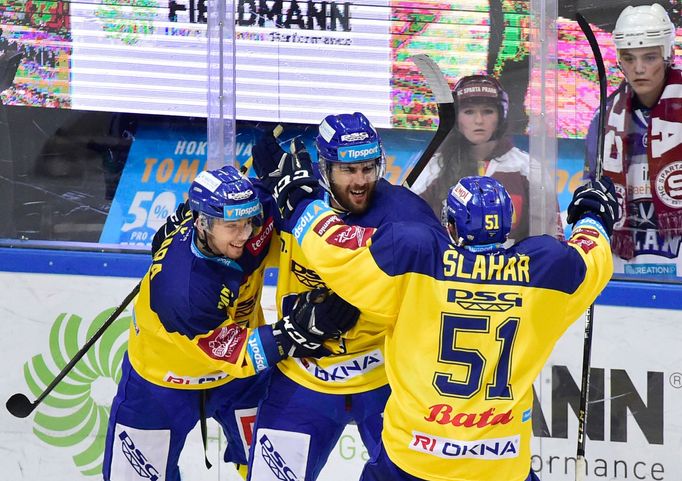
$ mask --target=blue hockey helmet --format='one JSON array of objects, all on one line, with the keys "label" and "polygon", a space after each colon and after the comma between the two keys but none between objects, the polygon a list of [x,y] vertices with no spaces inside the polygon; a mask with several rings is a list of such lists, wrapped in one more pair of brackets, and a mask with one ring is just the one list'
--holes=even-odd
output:
[{"label": "blue hockey helmet", "polygon": [[219,169],[210,171],[204,171],[198,174],[190,186],[188,198],[190,208],[200,216],[204,216],[210,221],[214,219],[221,219],[227,221],[234,221],[247,218],[254,218],[254,225],[261,225],[263,210],[261,203],[251,182],[240,174],[234,166],[226,166]]},{"label": "blue hockey helmet", "polygon": [[319,133],[315,140],[316,147],[318,151],[320,171],[327,189],[330,185],[331,163],[357,163],[375,160],[377,168],[377,179],[384,175],[386,164],[383,148],[380,137],[368,119],[360,111],[350,114],[328,115],[319,126]]},{"label": "blue hockey helmet", "polygon": [[494,77],[486,75],[470,75],[461,78],[456,84],[453,91],[455,114],[457,115],[460,109],[468,104],[479,103],[489,103],[495,105],[498,111],[499,117],[498,125],[492,137],[494,139],[501,137],[506,131],[509,106],[509,98],[499,82]]},{"label": "blue hockey helmet", "polygon": [[482,176],[463,177],[455,186],[450,188],[444,208],[444,224],[450,223],[454,224],[457,230],[457,243],[471,245],[482,245],[498,243],[504,243],[511,229],[513,212],[513,203],[506,189],[496,180],[490,177]]}]

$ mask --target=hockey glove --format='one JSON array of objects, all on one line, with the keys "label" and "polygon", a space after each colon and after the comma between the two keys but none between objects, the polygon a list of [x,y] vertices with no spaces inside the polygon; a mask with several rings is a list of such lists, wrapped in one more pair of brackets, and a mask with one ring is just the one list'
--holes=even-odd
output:
[{"label": "hockey glove", "polygon": [[271,191],[282,176],[283,167],[288,155],[281,147],[276,138],[274,131],[277,127],[273,129],[266,131],[260,139],[254,146],[252,150],[253,162],[253,167],[257,176],[264,184],[267,189]]},{"label": "hockey glove", "polygon": [[287,219],[292,215],[297,206],[303,199],[315,197],[322,188],[313,173],[312,162],[309,155],[300,139],[293,139],[291,145],[291,154],[287,154],[282,163],[281,177],[274,187],[272,191],[273,196],[283,217]]},{"label": "hockey glove", "polygon": [[333,353],[322,344],[328,339],[339,339],[342,334],[352,328],[356,323],[359,316],[359,310],[325,288],[319,288],[314,290],[299,294],[290,315],[285,317],[274,325],[273,334],[285,353],[292,357],[322,357]]},{"label": "hockey glove", "polygon": [[158,229],[153,238],[151,244],[151,248],[152,256],[154,256],[161,246],[161,245],[168,235],[181,225],[187,216],[191,215],[191,211],[188,202],[179,204],[175,212],[166,218],[166,222]]},{"label": "hockey glove", "polygon": [[604,228],[609,236],[612,234],[614,223],[619,219],[619,212],[617,199],[614,185],[611,179],[606,176],[602,176],[599,180],[591,181],[584,185],[577,188],[573,195],[573,198],[568,207],[567,214],[567,223],[574,224],[586,214],[593,214],[599,217]]}]

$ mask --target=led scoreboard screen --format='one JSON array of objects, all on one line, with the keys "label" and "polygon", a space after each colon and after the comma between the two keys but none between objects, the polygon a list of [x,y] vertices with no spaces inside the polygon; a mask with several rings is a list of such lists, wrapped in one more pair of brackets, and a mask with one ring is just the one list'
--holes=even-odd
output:
[{"label": "led scoreboard screen", "polygon": [[[453,84],[463,75],[489,73],[503,80],[512,101],[528,111],[528,59],[531,51],[529,1],[502,0],[502,11],[491,11],[490,1],[476,0],[443,2],[393,0],[331,1],[235,0],[236,46],[236,95],[237,117],[243,119],[316,124],[327,113],[361,110],[379,127],[434,129],[437,117],[431,94],[409,56],[425,52],[435,59]],[[0,10],[0,49],[17,48],[25,53],[13,87],[2,94],[3,104],[186,116],[206,116],[208,0],[82,0],[76,1],[3,0]],[[597,102],[597,81],[589,48],[575,21],[559,18],[557,107],[561,137],[583,137]],[[605,57],[611,90],[620,82],[609,32],[594,27]],[[515,69],[522,74],[506,84],[504,78]]]}]

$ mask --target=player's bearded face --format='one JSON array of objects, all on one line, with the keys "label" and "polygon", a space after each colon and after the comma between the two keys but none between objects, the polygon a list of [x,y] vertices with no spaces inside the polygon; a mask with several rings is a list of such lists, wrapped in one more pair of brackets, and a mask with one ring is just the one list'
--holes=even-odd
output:
[{"label": "player's bearded face", "polygon": [[335,199],[341,207],[352,213],[359,214],[364,212],[368,209],[375,186],[378,179],[377,163],[374,159],[369,161],[354,163],[333,163],[331,166],[330,179],[330,187]]}]

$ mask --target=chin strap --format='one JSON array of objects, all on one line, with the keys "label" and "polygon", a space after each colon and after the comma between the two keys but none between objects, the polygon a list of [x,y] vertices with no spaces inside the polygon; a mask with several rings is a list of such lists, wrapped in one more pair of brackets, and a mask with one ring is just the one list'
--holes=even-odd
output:
[{"label": "chin strap", "polygon": [[[208,243],[207,236],[205,232],[200,232],[197,230],[195,230],[196,234],[195,240],[199,243],[201,248],[205,250],[209,255],[217,257],[220,256],[214,252],[211,248]],[[203,238],[202,236],[203,233]]]}]

